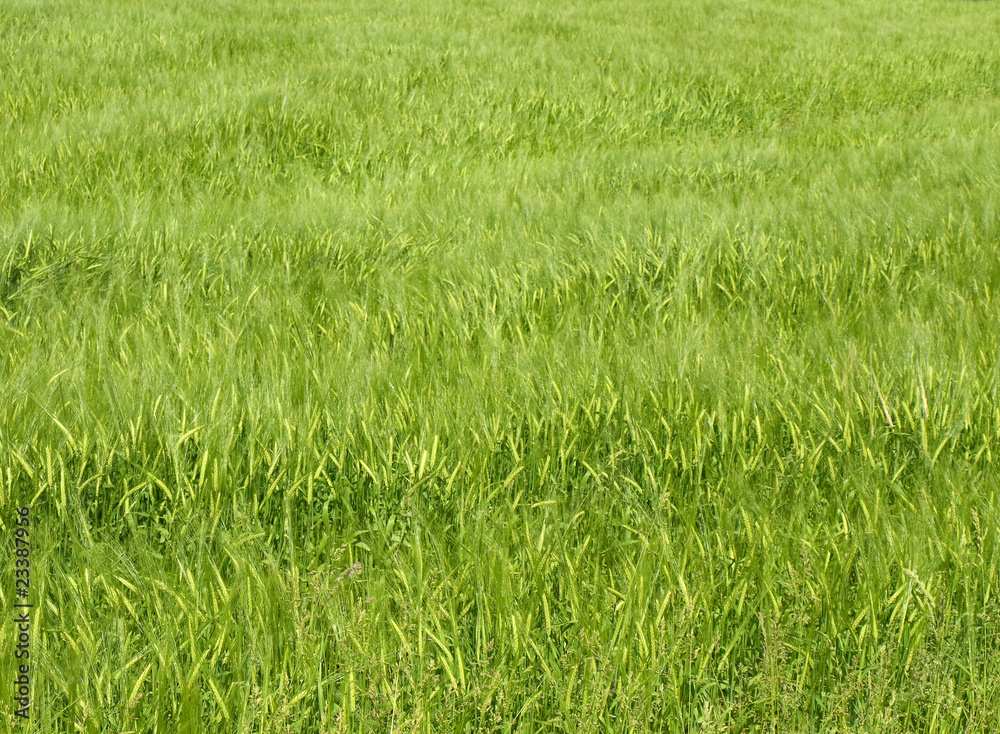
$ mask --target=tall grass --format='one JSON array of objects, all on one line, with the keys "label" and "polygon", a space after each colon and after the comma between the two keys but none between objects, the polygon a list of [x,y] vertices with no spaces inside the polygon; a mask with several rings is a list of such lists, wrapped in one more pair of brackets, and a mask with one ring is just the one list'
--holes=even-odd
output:
[{"label": "tall grass", "polygon": [[[0,14],[0,525],[9,548],[14,507],[31,505],[33,516],[33,723],[16,724],[4,689],[5,728],[26,731],[455,732],[991,732],[1000,716],[998,453],[1000,449],[998,194],[1000,187],[1000,13],[992,3],[929,2],[431,3],[393,3],[260,2],[239,4],[10,3]],[[0,638],[0,680],[15,679],[11,625]],[[1,583],[0,606],[12,608],[12,584]]]}]

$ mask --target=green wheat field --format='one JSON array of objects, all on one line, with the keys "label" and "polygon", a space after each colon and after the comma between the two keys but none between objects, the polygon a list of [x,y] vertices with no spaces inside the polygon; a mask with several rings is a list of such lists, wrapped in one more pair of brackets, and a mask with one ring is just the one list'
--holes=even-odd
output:
[{"label": "green wheat field", "polygon": [[[140,2],[11,0],[0,7],[0,732],[120,733],[535,732],[993,733],[1000,713],[1000,3],[957,0],[277,0]],[[30,715],[16,716],[15,525],[20,507],[30,511]]]}]

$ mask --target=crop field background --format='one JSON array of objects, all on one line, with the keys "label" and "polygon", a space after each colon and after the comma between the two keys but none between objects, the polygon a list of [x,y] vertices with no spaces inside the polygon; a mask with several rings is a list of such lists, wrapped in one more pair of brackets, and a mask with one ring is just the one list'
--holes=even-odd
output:
[{"label": "crop field background", "polygon": [[[5,552],[0,580],[0,730],[26,732],[572,732],[994,732],[1000,716],[1000,3],[951,0],[672,0],[514,0],[10,2],[0,5],[0,524]],[[14,527],[18,507],[31,507],[31,721],[15,718]]]}]

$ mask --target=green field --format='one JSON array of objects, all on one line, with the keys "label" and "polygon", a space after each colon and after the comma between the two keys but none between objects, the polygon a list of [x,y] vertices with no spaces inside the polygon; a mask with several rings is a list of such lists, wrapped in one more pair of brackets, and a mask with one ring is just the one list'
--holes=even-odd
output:
[{"label": "green field", "polygon": [[[1000,704],[1000,3],[956,0],[550,0],[12,2],[0,5],[0,615],[0,731],[104,733],[691,732],[994,733]],[[30,507],[31,719],[16,718],[15,518]]]}]

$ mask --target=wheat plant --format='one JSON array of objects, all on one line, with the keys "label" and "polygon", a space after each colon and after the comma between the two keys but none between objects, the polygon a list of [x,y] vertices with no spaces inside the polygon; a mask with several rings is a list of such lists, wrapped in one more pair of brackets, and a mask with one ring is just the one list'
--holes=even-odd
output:
[{"label": "wheat plant", "polygon": [[[16,508],[32,511],[32,719],[14,717],[15,627],[0,627],[3,731],[282,734],[289,732],[922,732],[991,733],[1000,719],[1000,398],[1000,360],[1000,5],[943,0],[804,2],[798,0],[326,2],[134,3],[13,1],[0,8],[0,529],[11,559]],[[4,561],[0,605],[8,621],[14,602],[12,561]]]}]

